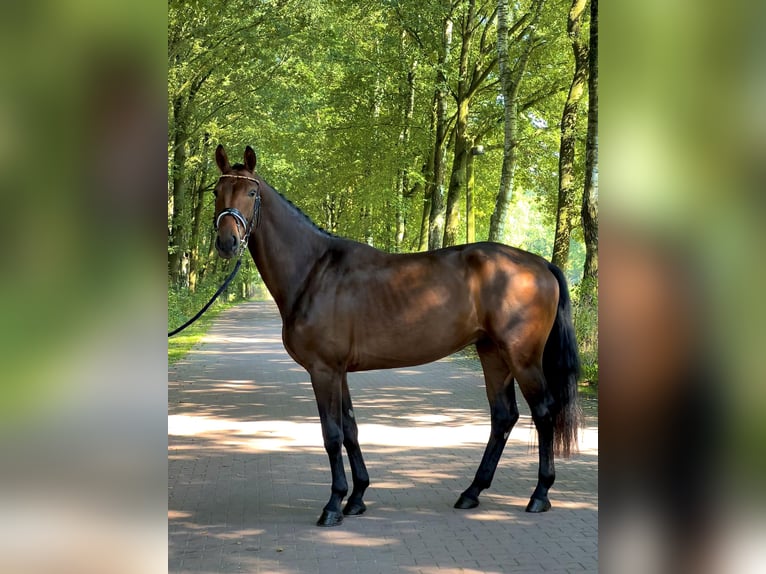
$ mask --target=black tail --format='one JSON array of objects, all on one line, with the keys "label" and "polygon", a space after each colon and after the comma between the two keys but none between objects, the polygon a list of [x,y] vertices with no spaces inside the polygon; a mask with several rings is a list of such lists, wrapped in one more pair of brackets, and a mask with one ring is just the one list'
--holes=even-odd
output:
[{"label": "black tail", "polygon": [[547,384],[554,400],[552,411],[554,418],[554,452],[568,458],[572,450],[577,450],[577,437],[581,422],[581,412],[577,396],[577,385],[580,372],[580,364],[576,339],[572,316],[571,301],[565,276],[557,266],[549,263],[549,268],[558,281],[560,292],[556,319],[545,346],[543,357],[543,369]]}]

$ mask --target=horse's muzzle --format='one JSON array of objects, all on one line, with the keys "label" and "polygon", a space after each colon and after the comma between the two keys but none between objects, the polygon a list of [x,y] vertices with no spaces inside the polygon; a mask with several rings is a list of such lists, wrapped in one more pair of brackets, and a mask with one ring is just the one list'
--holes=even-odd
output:
[{"label": "horse's muzzle", "polygon": [[237,253],[237,249],[239,242],[238,238],[235,234],[231,233],[222,238],[220,234],[216,237],[215,246],[219,256],[225,259],[232,259]]}]

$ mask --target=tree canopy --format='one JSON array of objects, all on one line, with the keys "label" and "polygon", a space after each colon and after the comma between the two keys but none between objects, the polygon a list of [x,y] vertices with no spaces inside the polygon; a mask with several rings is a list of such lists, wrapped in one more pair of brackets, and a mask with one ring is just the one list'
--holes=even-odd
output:
[{"label": "tree canopy", "polygon": [[[217,179],[212,150],[221,142],[234,154],[251,144],[257,151],[259,172],[319,225],[334,233],[391,251],[406,251],[492,238],[551,257],[559,209],[562,132],[573,156],[566,170],[568,219],[571,223],[571,250],[562,264],[572,281],[580,280],[585,254],[580,218],[575,208],[581,203],[585,177],[586,112],[568,116],[563,133],[562,113],[573,106],[571,93],[575,71],[582,91],[583,60],[575,67],[575,46],[587,52],[590,17],[578,0],[577,26],[572,30],[572,0],[390,0],[379,2],[268,0],[255,3],[238,0],[169,1],[168,7],[168,179],[169,283],[193,289],[220,273],[211,245],[212,202],[208,187]],[[502,42],[498,42],[498,11],[502,17]],[[583,111],[589,96],[585,89],[578,105]],[[501,78],[500,59],[508,75]]]}]

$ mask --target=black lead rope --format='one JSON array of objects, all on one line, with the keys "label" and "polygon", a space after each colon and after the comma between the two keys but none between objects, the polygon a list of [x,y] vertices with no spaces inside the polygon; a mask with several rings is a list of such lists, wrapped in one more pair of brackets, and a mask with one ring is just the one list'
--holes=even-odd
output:
[{"label": "black lead rope", "polygon": [[206,305],[193,317],[182,325],[174,330],[168,333],[169,338],[175,335],[185,329],[201,317],[210,306],[226,288],[233,279],[241,266],[241,256],[237,261],[233,270]]},{"label": "black lead rope", "polygon": [[240,241],[239,250],[239,257],[233,270],[207,304],[193,317],[185,323],[176,329],[168,333],[168,337],[172,337],[186,328],[199,319],[210,306],[225,289],[233,279],[241,266],[242,255],[247,246],[254,223],[257,230],[260,222],[260,207],[261,203],[260,188],[259,182],[256,178],[238,175],[226,174],[222,174],[221,177],[225,177],[248,180],[255,183],[257,192],[253,206],[253,213],[249,223],[236,208],[228,208],[221,211],[214,219],[214,226],[216,230],[222,217],[226,215],[230,215],[234,217],[237,222],[238,228],[241,223],[244,228],[244,235]]}]

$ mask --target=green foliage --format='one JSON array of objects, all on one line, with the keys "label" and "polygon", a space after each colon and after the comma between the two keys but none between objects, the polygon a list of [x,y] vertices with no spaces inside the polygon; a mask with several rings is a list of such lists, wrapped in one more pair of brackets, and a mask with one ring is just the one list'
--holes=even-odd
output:
[{"label": "green foliage", "polygon": [[582,374],[581,379],[589,383],[591,387],[597,388],[598,382],[598,294],[593,285],[587,285],[582,282],[571,289],[571,295],[573,303],[573,316],[582,366]]},{"label": "green foliage", "polygon": [[[336,234],[387,249],[417,250],[425,191],[433,177],[425,167],[434,150],[433,101],[441,36],[447,17],[454,23],[449,63],[443,71],[452,94],[457,93],[462,32],[469,3],[440,0],[392,0],[384,2],[269,0],[253,4],[239,0],[200,0],[190,3],[173,0],[168,7],[168,115],[169,230],[174,241],[168,248],[187,257],[186,276],[175,279],[182,290],[189,285],[188,270],[196,266],[198,293],[224,276],[211,245],[212,196],[205,190],[218,176],[212,156],[216,144],[223,143],[234,161],[248,143],[257,150],[259,172],[319,225]],[[511,60],[517,58],[527,37],[536,43],[519,87],[518,158],[506,242],[550,258],[557,208],[559,124],[574,61],[565,27],[570,1],[546,0],[531,36],[513,36],[509,46]],[[489,73],[472,98],[467,125],[467,138],[479,140],[487,152],[474,158],[476,240],[486,239],[499,185],[503,151],[503,106],[496,67],[491,65],[497,37],[493,2],[476,2],[477,25],[469,56],[469,74],[473,63],[490,63]],[[580,281],[583,253],[581,232],[575,230],[566,274],[573,285]],[[256,270],[244,266],[230,297],[250,296],[259,286]],[[180,175],[185,199],[177,211],[174,203],[173,175]],[[512,5],[512,20],[524,17],[534,0],[522,0]],[[404,239],[400,248],[396,244],[396,214],[404,217]],[[415,95],[411,119],[406,117],[410,73]],[[465,203],[462,199],[458,237],[465,237]],[[582,152],[577,152],[574,175],[582,181]],[[399,185],[402,172],[408,175],[403,197]],[[585,115],[576,129],[584,142]],[[456,101],[450,96],[448,115],[456,114]],[[453,142],[447,148],[447,165],[452,166]],[[176,238],[171,212],[180,223]]]},{"label": "green foliage", "polygon": [[[175,329],[196,314],[209,300],[216,291],[219,286],[212,283],[200,288],[195,293],[185,288],[168,288],[168,331]],[[181,358],[195,345],[200,341],[213,319],[217,315],[230,304],[226,302],[225,294],[222,294],[201,318],[181,332],[168,340],[168,363],[172,364]]]}]

